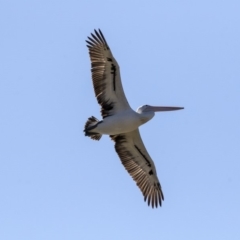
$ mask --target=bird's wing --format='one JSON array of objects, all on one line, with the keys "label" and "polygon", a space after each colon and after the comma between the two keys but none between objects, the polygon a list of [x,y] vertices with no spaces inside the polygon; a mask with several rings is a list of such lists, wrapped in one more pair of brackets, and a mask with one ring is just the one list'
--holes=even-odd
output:
[{"label": "bird's wing", "polygon": [[87,41],[91,62],[91,68],[93,84],[96,98],[98,102],[101,106],[101,113],[103,118],[110,116],[116,113],[116,112],[123,111],[130,108],[130,107],[124,93],[121,81],[120,72],[119,66],[117,62],[114,58],[108,45],[100,29],[97,32],[96,29],[94,34],[92,33],[90,38],[89,36]]},{"label": "bird's wing", "polygon": [[147,200],[149,206],[151,204],[153,208],[161,204],[164,199],[163,193],[157,175],[154,163],[147,151],[143,143],[138,129],[131,132],[118,135],[110,136],[115,142],[115,149],[119,156],[121,161],[125,168],[132,177],[142,192],[144,197],[145,202]]}]

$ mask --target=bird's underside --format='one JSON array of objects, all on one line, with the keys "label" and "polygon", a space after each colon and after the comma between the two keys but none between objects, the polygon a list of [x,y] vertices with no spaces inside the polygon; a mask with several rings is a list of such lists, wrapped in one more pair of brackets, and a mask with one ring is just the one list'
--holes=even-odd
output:
[{"label": "bird's underside", "polygon": [[[88,136],[94,140],[99,140],[103,134],[107,134],[100,131],[102,125],[110,119],[114,119],[114,116],[124,112],[133,111],[130,107],[123,91],[118,64],[114,58],[108,45],[101,31],[95,31],[87,40],[91,63],[91,68],[94,91],[98,102],[101,107],[101,114],[103,119],[99,121],[93,116],[87,120],[84,131],[86,136]],[[134,180],[144,196],[144,200],[148,202],[153,208],[161,205],[164,198],[162,190],[157,175],[154,163],[147,151],[142,141],[138,128],[142,124],[139,124],[130,131],[126,132],[118,132],[118,134],[109,134],[111,139],[115,142],[115,149],[123,165]]]}]

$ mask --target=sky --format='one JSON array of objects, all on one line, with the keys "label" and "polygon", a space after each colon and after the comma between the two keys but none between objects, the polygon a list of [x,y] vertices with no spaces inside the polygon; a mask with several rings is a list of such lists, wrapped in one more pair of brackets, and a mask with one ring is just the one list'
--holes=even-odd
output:
[{"label": "sky", "polygon": [[[118,239],[211,240],[240,239],[240,82],[240,2],[236,0],[212,0],[126,1],[36,0],[1,0],[0,5],[0,191],[0,239],[9,240],[73,240]],[[112,51],[120,66],[123,88],[133,110],[144,104],[176,106],[184,106],[184,110],[173,112],[158,113],[152,120],[140,128],[142,139],[155,164],[165,197],[162,207],[153,209],[144,202],[142,194],[121,163],[108,136],[104,136],[99,142],[83,136],[83,127],[88,117],[93,116],[101,118],[100,109],[95,98],[91,81],[90,62],[85,40],[93,30],[98,28],[102,30]]]}]

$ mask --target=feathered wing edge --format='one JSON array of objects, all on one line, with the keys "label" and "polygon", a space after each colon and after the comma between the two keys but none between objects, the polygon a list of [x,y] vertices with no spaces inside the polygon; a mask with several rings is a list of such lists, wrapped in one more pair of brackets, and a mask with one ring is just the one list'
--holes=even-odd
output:
[{"label": "feathered wing edge", "polygon": [[94,33],[95,34],[91,33],[91,37],[88,37],[87,44],[91,61],[91,65],[92,79],[96,98],[101,107],[101,113],[103,118],[110,116],[116,111],[125,109],[130,107],[125,96],[122,86],[118,64],[114,58],[109,47],[105,38],[100,29],[98,31],[94,29]]},{"label": "feathered wing edge", "polygon": [[91,33],[92,37],[88,37],[88,40],[86,40],[88,49],[89,49],[89,53],[91,61],[91,66],[92,78],[94,89],[95,95],[99,104],[101,105],[101,111],[103,118],[108,116],[109,115],[109,111],[113,109],[113,103],[106,99],[106,97],[104,93],[106,89],[106,61],[104,53],[104,51],[109,50],[110,50],[106,41],[100,29],[98,30],[100,31],[94,30],[95,34]]},{"label": "feathered wing edge", "polygon": [[[148,201],[147,202],[149,206],[151,203],[152,208],[157,207],[162,205],[162,201],[164,200],[164,196],[159,182],[157,177],[155,167],[153,162],[149,159],[144,154],[139,147],[135,144],[133,139],[131,137],[131,133],[124,134],[111,136],[110,136],[113,141],[115,141],[115,149],[119,156],[123,165],[128,172],[134,180],[141,191],[144,197],[144,201]],[[145,167],[142,166],[145,165]],[[137,131],[139,130],[134,130]]]}]

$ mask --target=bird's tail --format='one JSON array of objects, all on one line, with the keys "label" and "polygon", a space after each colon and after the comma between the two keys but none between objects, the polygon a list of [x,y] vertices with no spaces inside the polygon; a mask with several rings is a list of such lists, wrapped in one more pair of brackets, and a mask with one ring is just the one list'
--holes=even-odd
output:
[{"label": "bird's tail", "polygon": [[102,136],[102,134],[94,132],[90,132],[90,130],[92,130],[98,125],[100,121],[96,118],[93,116],[91,117],[89,117],[85,125],[84,132],[85,132],[85,136],[87,136],[94,140],[100,140],[100,139]]}]

